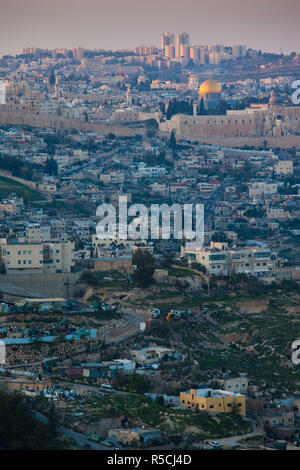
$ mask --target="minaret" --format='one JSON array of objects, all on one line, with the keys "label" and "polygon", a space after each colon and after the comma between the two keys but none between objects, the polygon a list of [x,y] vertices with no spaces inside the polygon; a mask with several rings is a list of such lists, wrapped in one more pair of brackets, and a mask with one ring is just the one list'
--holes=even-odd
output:
[{"label": "minaret", "polygon": [[130,105],[132,104],[132,102],[131,89],[130,84],[127,89],[126,96],[127,104]]},{"label": "minaret", "polygon": [[193,104],[193,116],[197,116],[197,103],[196,100]]}]

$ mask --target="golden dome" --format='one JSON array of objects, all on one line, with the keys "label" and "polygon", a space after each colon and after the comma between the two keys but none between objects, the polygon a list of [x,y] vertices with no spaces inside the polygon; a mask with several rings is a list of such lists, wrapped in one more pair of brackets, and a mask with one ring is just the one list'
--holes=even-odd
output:
[{"label": "golden dome", "polygon": [[199,89],[199,95],[210,93],[221,93],[221,87],[219,83],[212,79],[208,79],[202,83]]}]

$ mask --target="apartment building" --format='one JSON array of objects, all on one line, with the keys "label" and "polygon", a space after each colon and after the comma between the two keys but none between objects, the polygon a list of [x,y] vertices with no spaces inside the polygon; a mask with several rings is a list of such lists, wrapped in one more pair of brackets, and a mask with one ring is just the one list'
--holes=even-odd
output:
[{"label": "apartment building", "polygon": [[289,218],[289,212],[284,210],[284,208],[280,207],[276,208],[272,207],[270,207],[266,209],[267,214],[267,218],[272,219],[285,219]]},{"label": "apartment building", "polygon": [[261,200],[264,197],[273,194],[277,193],[278,186],[277,183],[255,182],[249,184],[249,198],[254,202]]},{"label": "apartment building", "polygon": [[157,346],[148,347],[139,349],[130,350],[131,357],[139,364],[145,364],[155,362],[162,360],[178,359],[179,355],[176,353],[175,349],[167,348]]},{"label": "apartment building", "polygon": [[13,215],[21,214],[20,213],[23,206],[23,199],[13,195],[12,195],[7,198],[3,199],[0,203],[0,216]]},{"label": "apartment building", "polygon": [[163,195],[167,194],[167,185],[164,183],[160,183],[156,182],[152,184],[151,183],[150,187],[153,192],[158,193]]},{"label": "apartment building", "polygon": [[193,408],[202,411],[206,411],[214,413],[230,413],[235,407],[237,412],[243,416],[246,416],[246,397],[240,393],[223,390],[207,388],[202,389],[191,389],[188,391],[180,393],[180,406],[187,408]]},{"label": "apartment building", "polygon": [[86,151],[79,149],[75,149],[77,150],[73,150],[73,156],[75,161],[84,161],[89,159],[89,155],[88,151]]},{"label": "apartment building", "polygon": [[11,392],[24,392],[27,390],[35,391],[39,393],[43,392],[45,390],[50,390],[52,384],[51,380],[47,380],[38,382],[28,379],[4,378],[0,380],[0,390]]},{"label": "apartment building", "polygon": [[25,235],[26,243],[39,242],[50,240],[51,236],[51,226],[42,226],[38,223],[28,223],[25,229]]},{"label": "apartment building", "polygon": [[37,184],[37,189],[41,191],[49,193],[53,193],[53,194],[57,192],[57,187],[55,183],[43,182]]},{"label": "apartment building", "polygon": [[224,374],[223,378],[219,379],[217,379],[218,384],[223,388],[221,389],[227,390],[231,392],[241,393],[246,395],[248,391],[248,379],[246,375],[246,374],[241,373],[238,377],[230,377],[225,374]]},{"label": "apartment building", "polygon": [[94,258],[111,257],[131,256],[133,251],[132,248],[136,241],[134,240],[122,240],[117,238],[113,239],[104,239],[100,238],[97,234],[92,234],[92,249]]},{"label": "apartment building", "polygon": [[108,432],[108,439],[114,439],[121,443],[125,446],[134,444],[132,442],[137,443],[137,447],[147,447],[153,445],[161,444],[163,440],[162,437],[161,431],[153,429],[146,429],[142,428],[134,428],[128,429],[124,428],[114,429],[110,429]]},{"label": "apartment building", "polygon": [[293,174],[293,161],[291,160],[288,160],[284,161],[280,161],[276,164],[274,168],[276,175],[279,175],[288,176]]},{"label": "apartment building", "polygon": [[39,103],[39,114],[42,115],[58,115],[59,107],[58,103],[55,101],[45,101]]},{"label": "apartment building", "polygon": [[138,172],[136,173],[136,177],[141,178],[156,178],[164,176],[167,170],[163,167],[157,166],[149,167],[148,168],[144,162],[140,162],[138,168]]},{"label": "apartment building", "polygon": [[227,276],[231,274],[237,274],[244,273],[254,276],[258,276],[263,273],[271,271],[269,270],[276,266],[276,255],[271,253],[269,249],[257,247],[248,247],[229,249],[228,243],[222,242],[211,242],[209,247],[197,248],[187,245],[181,247],[181,256],[187,256],[191,262],[196,262],[204,266],[208,274],[213,274],[217,276]]},{"label": "apartment building", "polygon": [[2,271],[8,274],[27,273],[39,273],[43,274],[48,273],[69,273],[75,262],[74,255],[74,243],[69,241],[65,242],[54,241],[48,242],[26,242],[25,238],[0,239],[0,262]]},{"label": "apartment building", "polygon": [[120,184],[124,183],[125,179],[125,174],[121,172],[113,171],[115,172],[110,172],[103,174],[99,174],[99,180],[105,184]]},{"label": "apartment building", "polygon": [[131,374],[135,373],[136,365],[135,361],[130,360],[126,359],[118,359],[111,361],[105,361],[101,363],[92,363],[82,364],[82,373],[83,377],[91,377],[95,378],[102,377],[115,377],[118,373],[125,374]]},{"label": "apartment building", "polygon": [[211,193],[215,191],[219,188],[219,184],[213,183],[212,183],[201,182],[197,185],[200,192],[201,193]]}]

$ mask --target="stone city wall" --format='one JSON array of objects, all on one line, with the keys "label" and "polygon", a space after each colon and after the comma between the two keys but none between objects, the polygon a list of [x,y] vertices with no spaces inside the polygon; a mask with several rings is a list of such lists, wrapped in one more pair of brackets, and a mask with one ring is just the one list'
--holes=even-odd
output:
[{"label": "stone city wall", "polygon": [[91,122],[84,122],[77,119],[64,118],[60,116],[52,115],[43,116],[36,114],[19,113],[15,112],[5,111],[1,110],[0,113],[0,124],[13,125],[32,126],[30,127],[46,128],[50,127],[59,130],[70,130],[75,129],[78,131],[86,131],[95,132],[106,135],[112,133],[118,136],[126,136],[133,137],[139,134],[143,135],[143,124],[139,127],[129,127],[120,125]]}]

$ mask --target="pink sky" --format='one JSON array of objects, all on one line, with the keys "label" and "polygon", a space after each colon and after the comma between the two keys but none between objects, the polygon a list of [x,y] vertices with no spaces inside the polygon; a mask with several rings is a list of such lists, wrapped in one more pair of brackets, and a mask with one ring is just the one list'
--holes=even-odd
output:
[{"label": "pink sky", "polygon": [[0,0],[0,55],[19,52],[21,48],[34,46],[45,48],[65,47],[70,48],[81,46],[88,48],[131,48],[142,44],[159,46],[161,31],[182,31],[190,33],[192,42],[199,44],[243,44],[266,51],[300,52],[300,39],[299,26],[300,0],[209,0],[205,2],[200,0],[38,0]]}]

